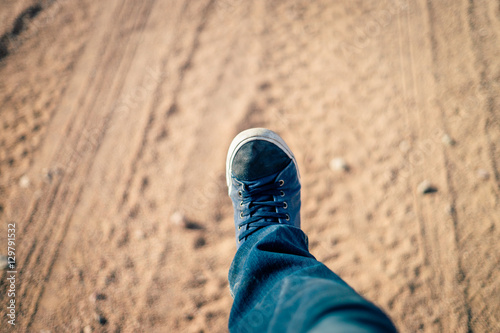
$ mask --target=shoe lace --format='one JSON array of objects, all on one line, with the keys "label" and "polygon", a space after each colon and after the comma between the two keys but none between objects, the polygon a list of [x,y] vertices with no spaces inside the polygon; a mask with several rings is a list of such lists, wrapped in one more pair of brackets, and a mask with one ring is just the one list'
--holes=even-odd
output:
[{"label": "shoe lace", "polygon": [[279,188],[285,183],[281,180],[279,181],[253,187],[250,185],[244,185],[242,191],[241,189],[238,193],[241,199],[240,205],[243,206],[248,204],[248,209],[246,209],[240,213],[240,219],[250,215],[250,217],[238,224],[238,230],[246,226],[248,227],[239,235],[239,242],[260,229],[267,226],[279,223],[279,219],[285,219],[289,220],[289,215],[285,213],[278,213],[276,210],[277,207],[287,208],[287,203],[283,202],[275,201],[273,197],[285,195],[284,191]]}]

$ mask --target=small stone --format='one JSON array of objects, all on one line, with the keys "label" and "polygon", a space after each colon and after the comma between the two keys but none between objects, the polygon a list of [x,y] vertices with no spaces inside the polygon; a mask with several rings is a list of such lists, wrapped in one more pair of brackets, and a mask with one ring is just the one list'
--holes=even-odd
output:
[{"label": "small stone", "polygon": [[49,184],[52,182],[53,178],[53,174],[51,170],[44,168],[42,171],[42,176],[45,182]]},{"label": "small stone", "polygon": [[117,278],[116,275],[116,271],[113,271],[107,275],[105,279],[105,283],[106,285],[110,285],[112,283],[116,282]]},{"label": "small stone", "polygon": [[107,323],[107,319],[103,316],[98,314],[97,313],[95,317],[96,319],[96,320],[99,324],[104,325]]},{"label": "small stone", "polygon": [[426,180],[425,180],[419,184],[417,188],[418,192],[422,194],[427,194],[437,192],[437,188],[430,183],[430,181]]},{"label": "small stone", "polygon": [[487,170],[483,169],[478,169],[477,172],[477,177],[482,180],[488,180],[490,176],[489,172]]},{"label": "small stone", "polygon": [[3,255],[0,255],[0,270],[3,270],[8,268],[8,257]]},{"label": "small stone", "polygon": [[106,295],[101,293],[93,292],[89,297],[89,301],[92,303],[96,303],[96,301],[103,300],[107,299],[106,298]]},{"label": "small stone", "polygon": [[143,230],[139,229],[134,232],[135,239],[140,240],[144,239],[145,238],[145,234]]},{"label": "small stone", "polygon": [[331,160],[329,164],[330,168],[335,171],[341,171],[345,172],[349,171],[349,167],[345,160],[342,158],[335,158]]},{"label": "small stone", "polygon": [[479,36],[483,37],[487,37],[489,34],[487,29],[483,28],[484,29],[480,29],[479,32]]},{"label": "small stone", "polygon": [[194,247],[195,249],[200,248],[206,245],[206,241],[204,237],[198,237],[195,242],[194,245]]},{"label": "small stone", "polygon": [[53,167],[49,169],[46,168],[42,169],[42,176],[45,182],[49,184],[52,183],[52,182],[56,176],[60,176],[62,175],[64,170],[62,168],[58,167]]},{"label": "small stone", "polygon": [[408,141],[404,140],[400,142],[399,147],[400,151],[404,153],[408,152],[410,149],[410,143],[409,145]]},{"label": "small stone", "polygon": [[445,207],[445,211],[448,215],[452,215],[454,213],[455,209],[453,205],[450,204]]},{"label": "small stone", "polygon": [[85,328],[84,326],[83,333],[92,333],[92,329],[91,326],[86,326]]},{"label": "small stone", "polygon": [[19,186],[23,188],[28,188],[30,184],[30,180],[28,176],[27,175],[23,175],[19,180]]},{"label": "small stone", "polygon": [[447,145],[450,146],[454,146],[456,143],[456,141],[447,134],[444,134],[442,138],[442,142]]},{"label": "small stone", "polygon": [[185,218],[184,214],[179,211],[176,211],[171,215],[170,220],[171,223],[178,226],[185,226],[186,222],[186,218]]}]

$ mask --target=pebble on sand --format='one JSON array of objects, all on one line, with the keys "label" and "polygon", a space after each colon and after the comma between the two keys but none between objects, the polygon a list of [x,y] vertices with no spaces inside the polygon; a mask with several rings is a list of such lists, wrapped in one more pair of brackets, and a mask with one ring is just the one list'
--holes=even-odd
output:
[{"label": "pebble on sand", "polygon": [[451,137],[447,134],[444,134],[442,138],[442,142],[447,145],[450,146],[454,146],[456,143],[456,141]]},{"label": "pebble on sand", "polygon": [[58,167],[54,167],[49,169],[46,168],[42,169],[42,176],[45,182],[49,184],[52,183],[53,180],[55,176],[58,176],[62,174],[64,170]]},{"label": "pebble on sand", "polygon": [[3,270],[7,268],[8,266],[8,257],[3,255],[0,255],[0,270]]},{"label": "pebble on sand", "polygon": [[106,295],[102,293],[94,292],[89,296],[89,301],[93,304],[97,303],[95,302],[100,300],[104,300],[106,299]]},{"label": "pebble on sand", "polygon": [[339,171],[348,172],[350,168],[346,161],[342,158],[338,157],[340,158],[334,158],[330,161],[329,165],[331,169],[335,171]]},{"label": "pebble on sand", "polygon": [[53,174],[51,170],[44,168],[42,171],[42,176],[45,182],[49,184],[51,183],[53,178]]},{"label": "pebble on sand", "polygon": [[186,223],[186,219],[184,215],[184,214],[179,211],[177,211],[173,213],[170,218],[170,222],[175,225],[183,227]]},{"label": "pebble on sand", "polygon": [[402,141],[401,141],[399,145],[399,150],[400,148],[401,152],[405,153],[409,151],[411,147],[409,142],[405,140],[404,140]]},{"label": "pebble on sand", "polygon": [[134,234],[135,239],[140,240],[144,239],[146,236],[145,232],[143,230],[139,229],[135,231]]},{"label": "pebble on sand", "polygon": [[107,323],[107,319],[103,316],[98,314],[97,313],[95,317],[96,319],[96,320],[99,324],[104,325]]},{"label": "pebble on sand", "polygon": [[30,180],[28,176],[27,175],[23,175],[19,180],[19,186],[23,188],[28,188],[30,184]]},{"label": "pebble on sand", "polygon": [[419,193],[423,194],[427,194],[437,192],[437,188],[434,186],[433,186],[431,182],[427,180],[423,180],[418,186],[417,189]]},{"label": "pebble on sand", "polygon": [[478,169],[477,172],[477,177],[481,179],[482,180],[487,180],[489,179],[490,175],[488,171],[484,169]]}]

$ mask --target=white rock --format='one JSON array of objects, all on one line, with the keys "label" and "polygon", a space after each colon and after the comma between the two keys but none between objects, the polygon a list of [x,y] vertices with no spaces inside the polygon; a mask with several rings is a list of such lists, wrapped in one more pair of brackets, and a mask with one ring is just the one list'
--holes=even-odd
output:
[{"label": "white rock", "polygon": [[349,167],[346,161],[342,158],[334,158],[330,161],[329,165],[332,170],[337,171],[343,171],[345,172],[349,170]]},{"label": "white rock", "polygon": [[477,177],[483,180],[488,180],[490,176],[489,172],[487,170],[483,169],[478,169],[477,172]]},{"label": "white rock", "polygon": [[135,231],[134,234],[135,239],[140,240],[145,238],[145,234],[143,230],[139,229]]},{"label": "white rock", "polygon": [[176,211],[171,215],[170,220],[171,223],[178,226],[184,226],[186,221],[184,214],[179,211]]},{"label": "white rock", "polygon": [[399,147],[400,151],[404,153],[408,152],[410,149],[410,144],[405,140],[404,140],[400,142]]},{"label": "white rock", "polygon": [[19,186],[23,188],[28,188],[30,184],[30,180],[28,176],[27,175],[23,175],[19,180]]},{"label": "white rock", "polygon": [[92,333],[92,329],[91,326],[86,326],[85,328],[84,326],[83,333]]},{"label": "white rock", "polygon": [[424,194],[432,193],[437,191],[437,188],[432,185],[430,181],[426,180],[424,180],[418,185],[417,189],[419,193]]},{"label": "white rock", "polygon": [[442,138],[442,142],[447,145],[450,146],[452,146],[456,144],[456,141],[447,134],[444,134]]}]

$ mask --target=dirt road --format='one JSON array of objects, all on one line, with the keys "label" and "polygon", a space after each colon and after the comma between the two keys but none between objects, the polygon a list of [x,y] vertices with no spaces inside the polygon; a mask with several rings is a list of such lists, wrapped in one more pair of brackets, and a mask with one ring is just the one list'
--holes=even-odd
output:
[{"label": "dirt road", "polygon": [[[259,125],[279,132],[297,155],[303,183],[302,223],[314,255],[389,314],[402,332],[500,332],[500,88],[500,8],[497,1],[401,1],[254,1],[232,0],[177,1],[0,0],[0,175],[0,254],[7,255],[9,224],[15,224],[16,281],[14,298],[8,296],[7,268],[0,273],[0,305],[1,332],[14,329],[7,323],[8,301],[16,299],[15,331],[24,332],[225,332],[231,303],[226,275],[235,250],[231,205],[225,185],[224,158],[231,139],[241,130]],[[343,158],[349,170],[336,167],[335,158]],[[430,193],[422,194],[419,185],[428,180]]]}]

